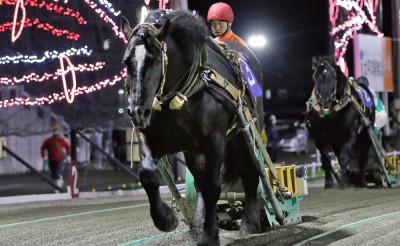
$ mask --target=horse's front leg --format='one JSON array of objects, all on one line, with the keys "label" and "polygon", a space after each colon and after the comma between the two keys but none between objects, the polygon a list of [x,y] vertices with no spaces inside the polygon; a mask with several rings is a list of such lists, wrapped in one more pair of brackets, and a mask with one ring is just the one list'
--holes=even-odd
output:
[{"label": "horse's front leg", "polygon": [[223,159],[225,146],[224,141],[224,136],[219,137],[215,137],[214,141],[210,144],[206,144],[205,164],[205,168],[204,177],[199,185],[199,188],[202,194],[204,202],[205,212],[205,218],[203,228],[203,235],[197,245],[219,245],[219,229],[217,221],[216,209],[216,205],[221,193],[220,170]]},{"label": "horse's front leg", "polygon": [[348,168],[348,166],[350,162],[350,152],[356,140],[356,134],[358,134],[354,131],[350,131],[349,133],[349,137],[345,143],[344,143],[338,160],[341,168],[341,174],[340,179],[339,188],[344,189],[349,188],[350,186]]},{"label": "horse's front leg", "polygon": [[149,200],[150,206],[150,213],[153,220],[154,225],[161,231],[168,232],[174,230],[178,225],[178,220],[173,210],[166,203],[161,200],[159,189],[160,184],[157,169],[151,152],[146,143],[144,134],[139,134],[139,141],[141,152],[141,167],[139,171],[139,175],[140,181],[147,194]]},{"label": "horse's front leg", "polygon": [[329,151],[330,149],[328,145],[326,144],[318,143],[317,141],[317,147],[321,155],[322,168],[324,169],[325,175],[325,184],[324,188],[326,189],[330,189],[333,188],[334,184],[333,176],[334,172],[334,170],[331,163],[331,159],[329,155]]}]

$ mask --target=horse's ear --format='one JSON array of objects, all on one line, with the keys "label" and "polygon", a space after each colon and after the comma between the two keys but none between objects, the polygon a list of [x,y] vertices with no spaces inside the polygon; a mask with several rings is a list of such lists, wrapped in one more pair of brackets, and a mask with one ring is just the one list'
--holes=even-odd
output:
[{"label": "horse's ear", "polygon": [[158,38],[160,41],[164,41],[167,36],[169,32],[170,23],[170,19],[168,18],[167,18],[164,25],[161,28],[158,35]]},{"label": "horse's ear", "polygon": [[312,58],[312,68],[313,72],[317,67],[318,65],[317,62],[318,64],[318,59],[314,56]]},{"label": "horse's ear", "polygon": [[121,27],[123,34],[124,32],[125,38],[128,38],[132,31],[132,30],[128,21],[126,18],[122,16],[121,23]]}]

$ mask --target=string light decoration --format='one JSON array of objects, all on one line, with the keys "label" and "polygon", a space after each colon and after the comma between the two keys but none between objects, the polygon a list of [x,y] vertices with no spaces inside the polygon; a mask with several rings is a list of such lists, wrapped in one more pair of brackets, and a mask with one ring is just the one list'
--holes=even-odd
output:
[{"label": "string light decoration", "polygon": [[348,76],[348,71],[347,64],[344,58],[349,43],[360,30],[366,25],[373,33],[382,38],[383,34],[379,29],[377,25],[376,15],[375,14],[378,8],[379,0],[329,0],[330,5],[329,8],[330,20],[332,28],[330,34],[334,39],[334,49],[335,47],[334,55],[336,63],[340,66],[343,72]]},{"label": "string light decoration", "polygon": [[55,50],[53,51],[45,51],[43,55],[39,57],[36,55],[28,56],[30,55],[24,55],[10,56],[0,57],[0,65],[2,65],[10,63],[18,64],[19,63],[41,63],[46,61],[50,59],[56,59],[64,55],[69,57],[77,55],[83,55],[90,56],[92,52],[93,51],[86,46],[78,49],[74,48],[73,48],[60,52]]},{"label": "string light decoration", "polygon": [[[50,24],[45,22],[41,22],[38,18],[34,18],[32,19],[23,19],[19,22],[5,23],[1,25],[0,26],[0,32],[4,32],[9,30],[12,29],[12,36],[11,41],[14,42],[20,35],[22,31],[25,27],[36,27],[37,29],[41,29],[50,33],[53,35],[58,36],[65,36],[65,38],[77,41],[79,39],[80,35],[68,30],[64,29],[60,29],[56,28]],[[17,34],[14,34],[17,27],[19,25],[19,29]]]},{"label": "string light decoration", "polygon": [[112,13],[116,16],[117,16],[122,12],[120,11],[115,11],[114,7],[112,5],[109,1],[105,0],[101,0],[99,1],[101,5],[102,5],[106,8]]},{"label": "string light decoration", "polygon": [[[31,82],[36,82],[38,83],[45,82],[51,79],[53,80],[57,80],[60,78],[58,77],[62,75],[62,71],[63,70],[59,69],[54,73],[48,73],[46,72],[40,75],[36,73],[31,73],[18,78],[16,77],[8,78],[10,77],[1,77],[0,80],[0,84],[5,85],[13,85],[26,83],[27,84]],[[97,71],[103,69],[106,63],[104,62],[97,62],[94,64],[86,64],[88,63],[75,65],[73,68],[75,72],[90,72]]]},{"label": "string light decoration", "polygon": [[[12,66],[16,67],[20,65],[32,66],[31,71],[24,69],[13,69],[19,72],[23,70],[24,74],[9,76],[0,76],[0,86],[19,85],[27,85],[33,82],[45,85],[51,82],[58,90],[49,92],[47,96],[42,94],[47,90],[41,91],[37,97],[24,95],[11,99],[0,100],[0,108],[22,105],[32,106],[37,105],[49,105],[62,100],[72,104],[77,96],[83,95],[95,92],[114,85],[126,76],[126,72],[121,63],[120,71],[108,78],[86,81],[78,78],[78,73],[82,74],[88,72],[98,71],[105,68],[106,62],[102,61],[92,61],[75,65],[73,61],[90,57],[94,51],[86,45],[77,48],[73,43],[69,43],[70,48],[58,50],[46,50],[38,52],[33,50],[19,50],[16,55],[6,55],[0,56],[0,66]],[[68,4],[68,0],[0,0],[0,12],[4,7],[13,8],[13,22],[0,23],[0,35],[7,35],[11,32],[11,42],[20,47],[24,41],[20,37],[29,31],[29,27],[35,27],[46,32],[58,39],[63,39],[69,42],[76,42],[81,40],[82,35],[89,33],[75,26],[74,32],[69,30],[65,25],[70,25],[71,21],[54,23],[44,22],[41,15],[34,17],[30,16],[31,10],[35,8],[65,18],[71,18],[80,26],[87,25],[87,12],[85,16],[71,8],[59,4]],[[85,0],[80,3],[89,6],[90,14],[97,16],[102,24],[109,27],[116,38],[116,42],[121,42],[121,46],[124,47],[124,36],[115,21],[107,14],[105,10],[117,17],[121,11],[116,11],[110,2],[106,0],[93,1]],[[53,66],[55,61],[59,61],[58,68]],[[46,20],[56,20],[53,18],[46,18]],[[45,70],[40,72],[34,69]],[[66,42],[62,42],[63,48]],[[96,23],[100,21],[96,19]]]},{"label": "string light decoration", "polygon": [[[48,105],[58,101],[66,100],[66,97],[63,91],[60,93],[53,93],[50,95],[41,97],[33,98],[16,97],[15,99],[7,99],[0,102],[0,109],[2,108],[20,105],[26,105],[30,106],[41,105],[47,104]],[[120,75],[116,75],[111,79],[106,79],[94,84],[90,86],[86,86],[76,87],[74,91],[74,96],[77,96],[91,93],[113,85],[120,81],[126,77],[126,70],[124,69],[118,74]],[[67,91],[71,94],[71,89]]]},{"label": "string light decoration", "polygon": [[[2,4],[11,6],[23,4],[24,8],[28,6],[34,8],[44,9],[50,12],[54,12],[54,13],[66,16],[70,16],[76,19],[79,24],[87,24],[87,21],[83,18],[79,12],[75,11],[71,8],[66,8],[53,3],[46,3],[45,1],[41,0],[5,0],[2,2],[0,2],[0,7]],[[64,1],[65,4],[69,1]],[[59,1],[54,1],[57,2]]]}]

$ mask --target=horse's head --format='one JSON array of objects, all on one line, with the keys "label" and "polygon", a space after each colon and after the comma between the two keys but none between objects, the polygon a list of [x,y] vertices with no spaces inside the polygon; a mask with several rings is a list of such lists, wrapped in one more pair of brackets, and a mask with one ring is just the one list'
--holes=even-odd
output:
[{"label": "horse's head", "polygon": [[144,22],[139,24],[132,30],[127,20],[123,17],[122,24],[122,29],[127,39],[126,49],[123,57],[123,61],[127,67],[127,75],[125,85],[128,98],[128,113],[134,125],[139,128],[144,128],[149,125],[153,102],[158,92],[162,91],[164,85],[167,65],[166,46],[164,42],[169,30],[169,19],[161,12],[155,12],[157,14],[149,15]]},{"label": "horse's head", "polygon": [[337,82],[338,76],[335,67],[336,65],[332,57],[313,57],[313,68],[314,72],[313,75],[313,79],[315,83],[315,89],[316,99],[321,109],[323,116],[331,115],[332,109],[334,105],[338,100],[337,91]]}]

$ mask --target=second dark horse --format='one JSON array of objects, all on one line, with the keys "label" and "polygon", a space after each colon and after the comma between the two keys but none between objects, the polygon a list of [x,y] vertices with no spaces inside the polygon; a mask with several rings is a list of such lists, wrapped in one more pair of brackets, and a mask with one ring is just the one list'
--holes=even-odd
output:
[{"label": "second dark horse", "polygon": [[[325,188],[332,188],[334,184],[333,175],[334,171],[332,167],[329,152],[332,149],[337,158],[340,165],[340,169],[339,188],[348,188],[351,184],[349,180],[349,171],[350,153],[356,146],[358,151],[359,177],[361,179],[358,184],[362,187],[366,187],[366,171],[368,159],[368,153],[371,143],[366,126],[364,126],[361,117],[361,113],[366,115],[373,125],[374,119],[374,106],[369,108],[365,106],[365,111],[360,113],[355,105],[355,102],[361,105],[364,103],[358,94],[350,84],[349,80],[335,63],[332,57],[319,57],[313,59],[313,63],[314,73],[313,77],[315,84],[313,94],[311,98],[309,111],[307,115],[307,124],[309,131],[315,142],[317,148],[321,154],[322,166],[325,172]],[[352,96],[355,101],[351,101]],[[370,94],[368,98],[372,98]]]}]

